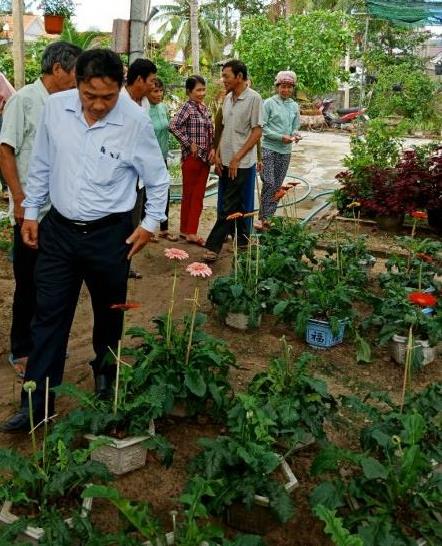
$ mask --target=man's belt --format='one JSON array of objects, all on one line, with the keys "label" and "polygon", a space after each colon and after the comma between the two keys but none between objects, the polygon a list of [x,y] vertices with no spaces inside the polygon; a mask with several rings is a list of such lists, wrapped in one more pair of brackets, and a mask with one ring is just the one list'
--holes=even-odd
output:
[{"label": "man's belt", "polygon": [[113,213],[97,219],[88,221],[76,220],[72,220],[67,218],[60,213],[52,206],[49,213],[57,221],[79,231],[88,232],[104,227],[110,226],[119,223],[122,219],[128,215],[131,215],[131,211],[120,213]]}]

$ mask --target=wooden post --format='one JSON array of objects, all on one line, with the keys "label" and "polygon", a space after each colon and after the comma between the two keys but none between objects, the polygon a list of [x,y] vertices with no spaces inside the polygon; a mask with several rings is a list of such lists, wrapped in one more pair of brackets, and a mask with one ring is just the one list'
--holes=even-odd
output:
[{"label": "wooden post", "polygon": [[23,0],[12,0],[13,33],[13,43],[12,47],[13,53],[14,77],[14,86],[16,90],[22,88],[25,84],[24,59],[24,36],[23,17],[24,9]]}]

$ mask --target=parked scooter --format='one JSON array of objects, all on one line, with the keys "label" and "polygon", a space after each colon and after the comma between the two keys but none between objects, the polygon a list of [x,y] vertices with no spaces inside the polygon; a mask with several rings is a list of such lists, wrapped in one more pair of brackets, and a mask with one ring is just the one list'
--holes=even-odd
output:
[{"label": "parked scooter", "polygon": [[368,115],[366,114],[367,108],[358,109],[360,108],[337,109],[337,116],[332,111],[333,99],[324,99],[317,104],[317,107],[322,114],[328,127],[335,128],[349,128],[351,123],[359,119],[359,120],[368,121],[369,119]]}]

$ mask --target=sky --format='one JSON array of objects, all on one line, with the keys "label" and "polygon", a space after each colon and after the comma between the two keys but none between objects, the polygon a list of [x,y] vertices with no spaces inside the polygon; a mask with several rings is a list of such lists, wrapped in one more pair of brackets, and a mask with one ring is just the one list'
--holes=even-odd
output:
[{"label": "sky", "polygon": [[[130,13],[130,0],[78,0],[75,19],[76,25],[79,30],[87,30],[91,28],[97,28],[102,31],[109,32],[112,30],[112,23],[113,19],[129,19]],[[158,5],[165,3],[164,0],[151,0],[151,6]]]}]

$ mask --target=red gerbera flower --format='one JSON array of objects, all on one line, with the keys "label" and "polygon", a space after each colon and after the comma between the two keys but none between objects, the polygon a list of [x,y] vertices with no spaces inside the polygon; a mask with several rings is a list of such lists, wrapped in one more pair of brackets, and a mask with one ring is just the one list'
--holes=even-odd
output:
[{"label": "red gerbera flower", "polygon": [[132,309],[135,309],[141,307],[141,304],[136,302],[125,302],[127,303],[113,304],[109,308],[116,310],[128,311]]},{"label": "red gerbera flower", "polygon": [[280,188],[280,189],[276,191],[272,200],[273,202],[277,202],[286,195],[287,191],[282,188]]},{"label": "red gerbera flower", "polygon": [[411,216],[416,219],[422,220],[426,220],[427,218],[427,213],[424,211],[420,211],[419,210],[411,212]]},{"label": "red gerbera flower", "polygon": [[437,298],[431,294],[423,292],[412,292],[408,295],[408,299],[411,303],[416,304],[422,307],[434,307],[437,302]]}]

